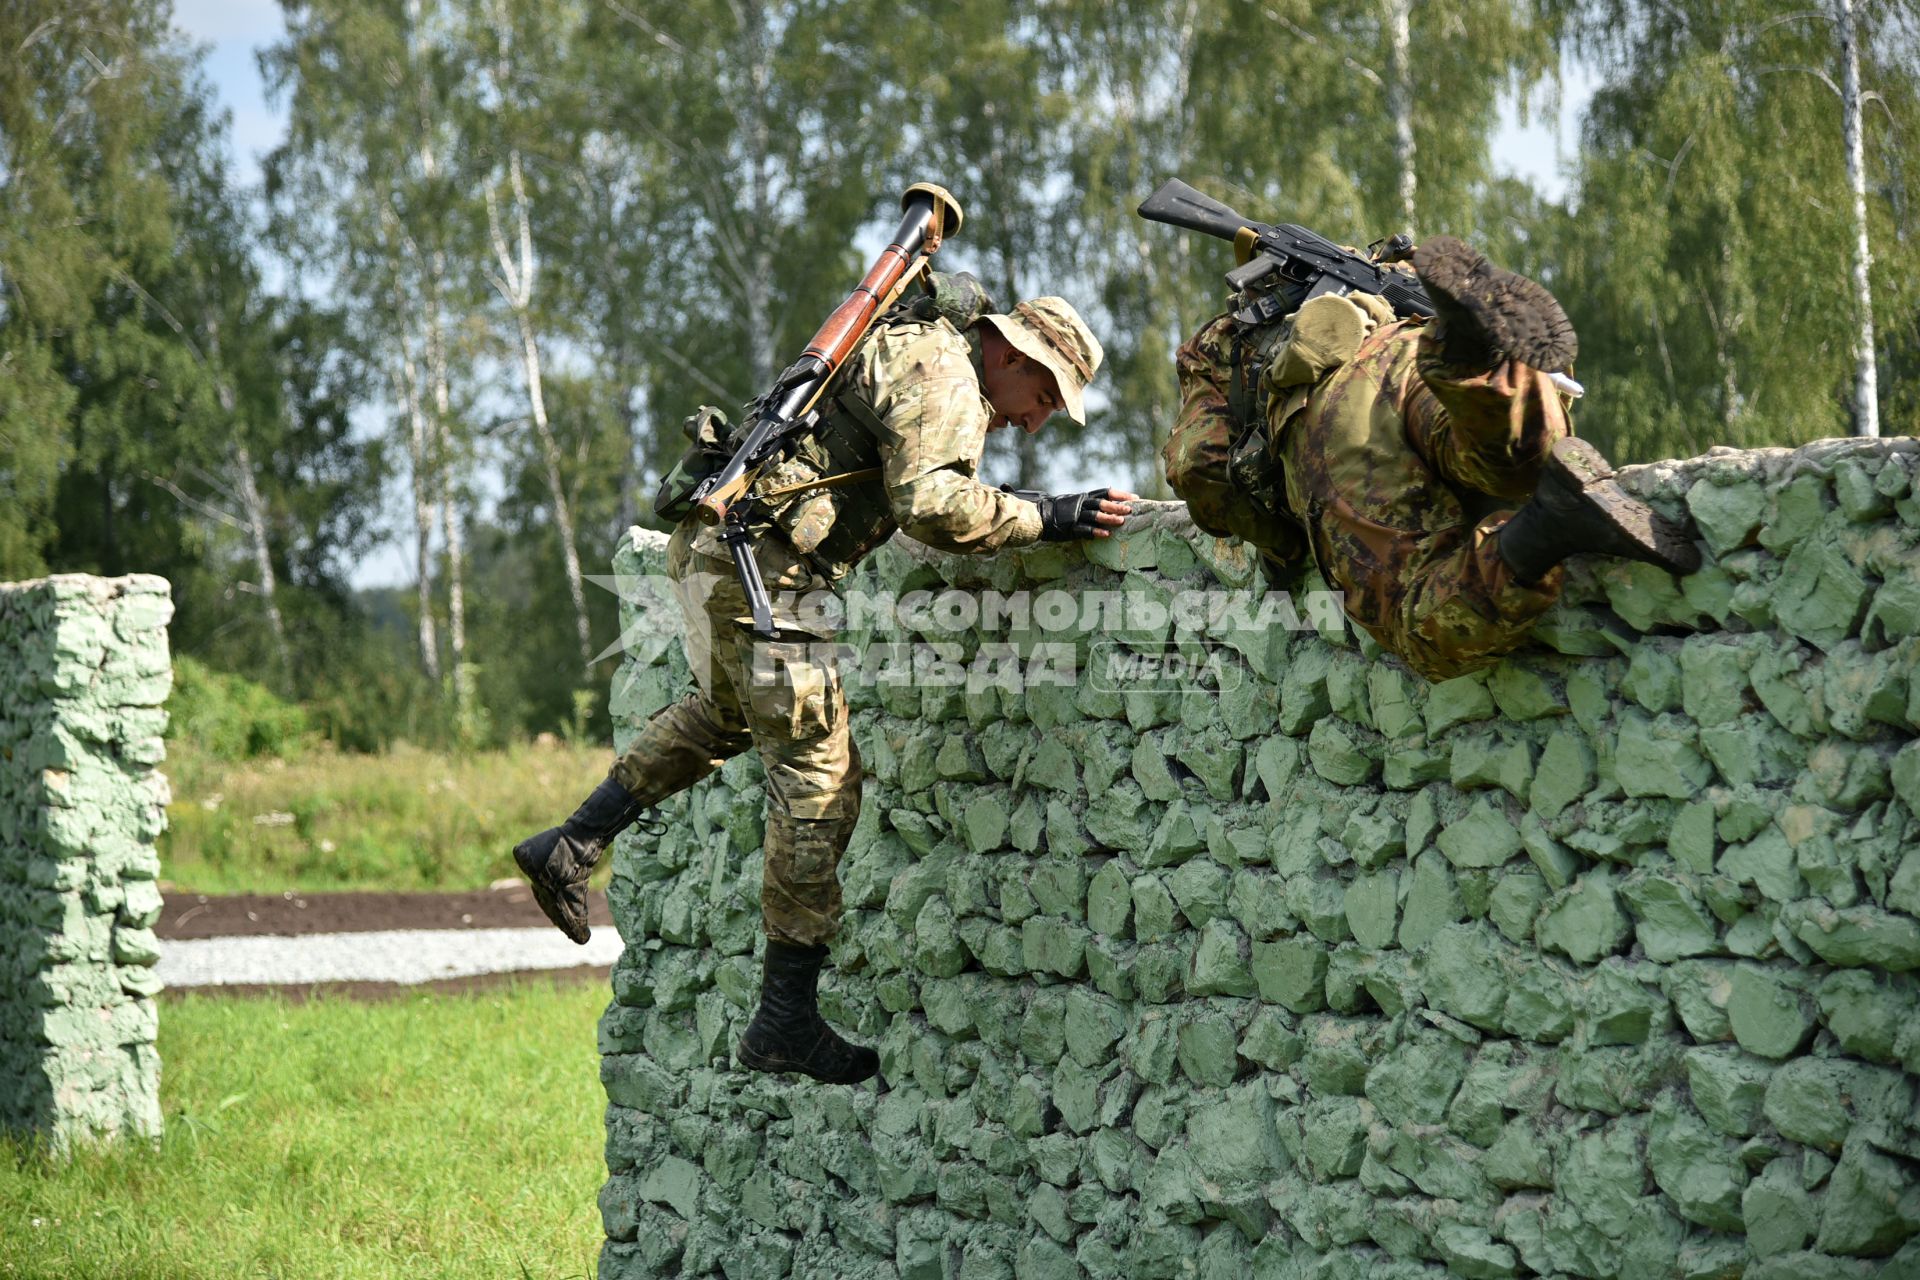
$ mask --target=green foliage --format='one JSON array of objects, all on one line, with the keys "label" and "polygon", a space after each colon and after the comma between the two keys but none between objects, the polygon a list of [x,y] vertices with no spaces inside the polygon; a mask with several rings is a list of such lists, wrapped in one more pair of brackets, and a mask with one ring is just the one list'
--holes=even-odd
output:
[{"label": "green foliage", "polygon": [[[1569,5],[1574,44],[1607,74],[1586,118],[1577,196],[1549,225],[1556,284],[1582,335],[1581,377],[1590,390],[1584,429],[1624,462],[1693,455],[1712,445],[1787,445],[1849,432],[1853,358],[1852,226],[1842,141],[1837,43],[1829,13],[1762,3],[1672,6],[1625,0]],[[1910,5],[1863,5],[1862,82],[1885,101],[1866,116],[1869,225],[1878,258],[1872,289],[1884,346],[1910,342],[1920,289],[1898,246],[1915,231],[1906,175],[1920,162],[1920,138],[1898,125],[1920,106],[1913,75],[1914,37]],[[1899,405],[1898,384],[1882,372],[1882,405]]]},{"label": "green foliage", "polygon": [[181,655],[174,663],[174,683],[168,706],[170,716],[168,736],[177,747],[183,744],[220,761],[237,761],[265,757],[285,759],[299,755],[309,744],[311,727],[306,711],[286,701],[265,687],[242,676],[214,671],[190,656]]},{"label": "green foliage", "polygon": [[165,1136],[157,1145],[128,1144],[54,1161],[5,1138],[0,1147],[0,1275],[36,1280],[83,1275],[95,1280],[262,1275],[381,1280],[400,1275],[496,1280],[503,1276],[577,1280],[591,1275],[601,1230],[593,1198],[606,1173],[600,1149],[604,1098],[596,1080],[594,1025],[608,998],[602,984],[562,984],[530,975],[490,993],[467,996],[416,995],[381,1003],[188,995],[167,998],[158,1029]]}]

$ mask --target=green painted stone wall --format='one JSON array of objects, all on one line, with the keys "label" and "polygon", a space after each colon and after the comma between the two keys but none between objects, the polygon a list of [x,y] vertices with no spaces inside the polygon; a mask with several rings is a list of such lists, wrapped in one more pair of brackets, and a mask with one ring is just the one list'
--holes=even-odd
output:
[{"label": "green painted stone wall", "polygon": [[61,575],[0,586],[0,1128],[43,1136],[56,1150],[83,1141],[159,1133],[156,944],[152,928],[161,911],[155,839],[164,827],[168,785],[159,769],[171,672],[166,627],[172,615],[169,583],[151,575],[110,579]]},{"label": "green painted stone wall", "polygon": [[[608,1106],[603,1280],[674,1276],[1068,1280],[1072,1277],[1739,1277],[1920,1277],[1920,985],[1920,445],[1909,439],[1713,455],[1629,471],[1635,490],[1696,518],[1712,555],[1682,584],[1631,564],[1581,563],[1534,647],[1485,673],[1431,686],[1341,627],[1230,638],[1237,685],[1218,696],[1070,688],[856,686],[856,735],[871,776],[843,874],[848,914],[823,997],[832,1021],[880,1046],[888,1089],[825,1087],[731,1070],[730,1053],[755,1000],[761,798],[758,763],[742,758],[666,809],[667,835],[618,845],[611,898],[626,944],[600,1034]],[[1246,551],[1201,535],[1168,503],[1108,544],[970,561],[896,542],[871,559],[856,587],[1126,590],[1151,596],[1250,582]],[[658,637],[671,618],[629,603],[634,648],[613,692],[623,735],[686,685],[684,660]],[[662,539],[635,531],[615,563],[621,575],[657,573]],[[1121,635],[1133,647],[1184,635],[1170,623]],[[863,627],[845,637],[864,650],[900,635]]]}]

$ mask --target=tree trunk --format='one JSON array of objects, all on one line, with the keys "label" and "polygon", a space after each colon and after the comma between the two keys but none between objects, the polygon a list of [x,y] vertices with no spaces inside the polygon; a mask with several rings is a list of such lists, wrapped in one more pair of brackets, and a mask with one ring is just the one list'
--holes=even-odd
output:
[{"label": "tree trunk", "polygon": [[[623,534],[626,529],[638,523],[642,503],[641,488],[641,465],[638,455],[641,432],[641,415],[635,406],[640,390],[635,379],[621,375],[616,381],[620,402],[620,418],[622,430],[622,458],[616,533]],[[622,373],[630,367],[631,356],[623,350],[620,357]]]},{"label": "tree trunk", "polygon": [[[443,541],[447,554],[446,576],[448,591],[450,656],[457,723],[468,724],[470,685],[463,671],[467,661],[464,604],[464,572],[463,535],[452,461],[449,376],[443,305],[446,262],[444,250],[434,250],[426,318],[428,371],[432,384],[432,414],[429,430]],[[430,153],[423,146],[423,157],[431,163]]]},{"label": "tree trunk", "polygon": [[[531,313],[536,269],[532,246],[531,217],[525,186],[520,149],[514,144],[507,147],[507,166],[514,211],[517,246],[511,250],[504,235],[492,178],[487,181],[485,195],[489,231],[499,271],[490,279],[514,316],[520,342],[522,364],[531,417],[542,457],[572,605],[583,674],[591,675],[593,648],[573,515],[566,491],[560,452],[545,409],[540,357]],[[493,65],[494,86],[503,105],[511,100],[511,34],[504,5],[496,5],[493,10],[498,55]]]},{"label": "tree trunk", "polygon": [[[442,520],[447,498],[443,472],[439,418],[428,418],[413,347],[404,330],[400,334],[404,401],[409,423],[409,449],[415,517],[419,625],[418,638],[424,672],[438,685],[441,673],[431,587],[431,541],[434,525]],[[424,25],[422,0],[408,0],[406,7],[408,53],[416,85],[418,118],[417,152],[423,179],[431,181],[438,172],[431,134],[433,116],[429,79],[418,70]],[[425,352],[431,376],[445,360],[437,345],[438,314],[429,323]],[[395,283],[395,320],[405,327],[414,309],[404,304]],[[410,252],[418,257],[418,249],[404,228],[400,229]],[[429,312],[437,312],[438,297],[429,295]]]},{"label": "tree trunk", "polygon": [[747,56],[750,86],[743,129],[748,165],[750,227],[752,231],[752,264],[745,287],[746,327],[751,374],[755,395],[764,392],[773,382],[776,358],[771,310],[773,247],[764,231],[773,224],[769,159],[769,131],[765,103],[771,77],[765,5],[759,0],[749,0],[740,8],[741,33]]},{"label": "tree trunk", "polygon": [[1862,97],[1859,74],[1858,39],[1853,0],[1834,0],[1844,79],[1842,98],[1847,175],[1851,195],[1854,230],[1853,281],[1858,326],[1855,338],[1856,367],[1854,397],[1855,434],[1864,437],[1879,436],[1874,325],[1870,277],[1872,258],[1866,208],[1863,145]]},{"label": "tree trunk", "polygon": [[292,662],[276,594],[277,586],[268,540],[265,507],[258,490],[249,449],[243,444],[236,448],[235,463],[237,492],[242,504],[255,567],[258,589],[261,596],[280,665],[282,691],[290,691]]},{"label": "tree trunk", "polygon": [[611,380],[618,398],[618,418],[622,430],[618,509],[614,532],[617,538],[639,521],[641,504],[640,414],[636,406],[642,392],[634,372],[635,359],[627,309],[617,259],[618,202],[609,181],[601,187],[605,195],[602,250],[603,278],[608,288],[608,304],[603,312],[602,348],[611,366]]},{"label": "tree trunk", "polygon": [[[498,270],[488,276],[515,319],[531,420],[539,444],[575,618],[577,639],[583,672],[590,674],[593,654],[590,627],[573,515],[565,488],[562,459],[545,409],[539,350],[531,310],[536,269],[532,246],[531,219],[519,148],[507,148],[508,175],[514,208],[516,247],[510,248],[502,225],[498,197],[490,178],[486,184],[485,197],[489,231]],[[497,88],[505,97],[508,81],[505,51],[509,46],[503,18],[499,18],[498,41],[503,55],[495,70]]]},{"label": "tree trunk", "polygon": [[[442,535],[447,555],[447,581],[448,587],[450,656],[456,676],[467,661],[464,610],[464,538],[459,511],[452,488],[448,486],[442,490],[440,505]],[[455,683],[456,714],[464,716],[469,709],[465,704],[465,693],[457,677]]]},{"label": "tree trunk", "polygon": [[1416,158],[1412,115],[1413,93],[1410,48],[1410,19],[1412,0],[1387,0],[1386,22],[1389,45],[1389,74],[1386,87],[1387,106],[1394,125],[1395,153],[1398,170],[1398,197],[1404,230],[1411,232],[1416,227]]},{"label": "tree trunk", "polygon": [[583,669],[590,674],[592,651],[589,619],[572,513],[565,489],[560,451],[550,427],[544,404],[539,354],[530,316],[523,308],[518,314],[523,364],[532,420],[542,452],[557,531],[560,536],[568,587],[575,615],[577,636]]},{"label": "tree trunk", "polygon": [[[1165,172],[1176,174],[1187,171],[1194,114],[1190,100],[1193,56],[1198,14],[1198,0],[1189,0],[1184,6],[1173,51],[1171,114],[1176,123],[1171,154]],[[1183,340],[1178,297],[1187,274],[1192,237],[1179,236],[1171,247],[1171,264],[1157,253],[1147,251],[1147,240],[1141,238],[1143,268],[1155,285],[1150,295],[1166,300],[1169,352],[1177,351]],[[1177,385],[1172,379],[1155,380],[1148,406],[1152,449],[1148,458],[1144,494],[1148,498],[1165,500],[1174,498],[1162,460],[1179,405],[1168,393]]]},{"label": "tree trunk", "polygon": [[441,678],[431,587],[431,537],[436,520],[435,503],[436,491],[426,417],[420,402],[418,371],[409,340],[401,334],[401,357],[400,392],[409,422],[408,442],[416,542],[418,625],[417,636],[423,671],[436,685]]}]

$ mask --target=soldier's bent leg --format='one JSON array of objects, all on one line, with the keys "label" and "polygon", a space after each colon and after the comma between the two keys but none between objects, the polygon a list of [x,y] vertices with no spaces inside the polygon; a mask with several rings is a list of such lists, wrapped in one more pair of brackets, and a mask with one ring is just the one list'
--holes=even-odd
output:
[{"label": "soldier's bent leg", "polygon": [[608,844],[638,818],[645,809],[611,773],[567,821],[520,842],[513,850],[514,861],[529,880],[535,899],[548,918],[578,945],[589,941],[586,903],[586,882]]},{"label": "soldier's bent leg", "polygon": [[752,744],[751,733],[740,709],[717,702],[703,692],[694,692],[656,713],[616,759],[611,773],[644,805],[651,806],[689,787]]},{"label": "soldier's bent leg", "polygon": [[608,777],[569,821],[521,842],[512,852],[544,913],[575,942],[585,943],[589,936],[586,905],[586,882],[613,839],[648,809],[696,782],[751,744],[750,731],[729,678],[715,674],[711,645],[712,626],[707,607],[717,575],[691,550],[691,525],[683,525],[668,542],[667,567],[683,609],[687,658],[700,689],[654,715],[614,763]]},{"label": "soldier's bent leg", "polygon": [[1538,583],[1523,582],[1500,555],[1498,533],[1508,514],[1500,512],[1477,524],[1447,529],[1418,542],[1413,559],[1402,566],[1394,585],[1395,598],[1381,625],[1367,628],[1384,647],[1401,655],[1413,669],[1430,680],[1444,680],[1485,667],[1524,642],[1538,618],[1558,599],[1563,578],[1557,571]]},{"label": "soldier's bent leg", "polygon": [[655,805],[697,782],[750,744],[751,737],[742,715],[698,691],[655,714],[614,763],[607,778],[567,822],[522,841],[512,850],[516,863],[528,879],[537,903],[550,920],[578,944],[588,941],[586,889],[588,879],[615,837]]},{"label": "soldier's bent leg", "polygon": [[1565,399],[1540,370],[1509,362],[1484,371],[1463,371],[1440,360],[1435,343],[1422,335],[1415,367],[1429,397],[1416,394],[1416,410],[1408,415],[1409,440],[1434,471],[1454,487],[1511,502],[1522,502],[1533,492],[1553,444],[1573,433]]}]

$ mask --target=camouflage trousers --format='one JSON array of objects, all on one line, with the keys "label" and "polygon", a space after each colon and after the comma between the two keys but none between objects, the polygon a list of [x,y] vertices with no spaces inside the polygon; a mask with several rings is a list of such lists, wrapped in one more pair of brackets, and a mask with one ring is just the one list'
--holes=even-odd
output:
[{"label": "camouflage trousers", "polygon": [[[750,745],[757,749],[766,774],[768,794],[762,897],[764,930],[773,939],[801,945],[823,944],[836,934],[843,910],[837,868],[858,816],[862,773],[843,687],[831,655],[831,633],[778,643],[761,640],[744,627],[749,608],[733,567],[714,534],[690,520],[677,528],[668,545],[667,566],[686,622],[685,651],[699,688],[653,716],[615,762],[612,773],[641,804],[653,805],[697,782]],[[783,635],[825,630],[817,611],[803,610],[804,599],[830,586],[779,537],[761,538],[756,553]]]},{"label": "camouflage trousers", "polygon": [[1512,363],[1484,373],[1447,369],[1424,345],[1422,324],[1407,322],[1373,324],[1344,362],[1311,384],[1261,387],[1272,469],[1266,495],[1253,494],[1228,465],[1240,430],[1229,397],[1238,338],[1231,316],[1222,315],[1201,328],[1176,354],[1182,403],[1164,451],[1168,479],[1199,527],[1218,536],[1239,535],[1281,571],[1310,552],[1330,586],[1342,592],[1348,617],[1429,679],[1444,679],[1484,667],[1523,643],[1537,619],[1558,597],[1562,575],[1558,568],[1534,585],[1517,582],[1498,552],[1497,529],[1532,492],[1549,448],[1570,431],[1565,404],[1543,373]]}]

